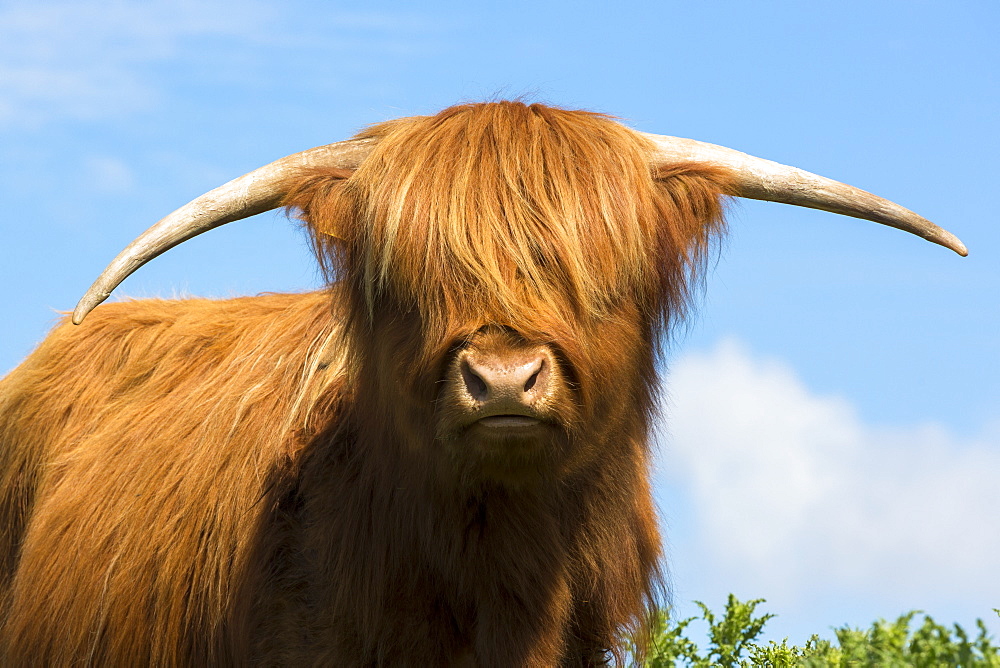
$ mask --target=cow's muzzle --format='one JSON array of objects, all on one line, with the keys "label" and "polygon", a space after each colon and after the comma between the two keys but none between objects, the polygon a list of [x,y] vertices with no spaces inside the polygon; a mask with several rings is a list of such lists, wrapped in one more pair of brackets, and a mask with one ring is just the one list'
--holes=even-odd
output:
[{"label": "cow's muzzle", "polygon": [[567,389],[563,371],[552,348],[547,344],[527,341],[507,328],[490,328],[478,332],[460,349],[450,363],[444,380],[451,424],[460,430],[473,428],[483,437],[520,434],[527,436],[534,430],[551,427],[561,421],[558,416],[563,412]]}]

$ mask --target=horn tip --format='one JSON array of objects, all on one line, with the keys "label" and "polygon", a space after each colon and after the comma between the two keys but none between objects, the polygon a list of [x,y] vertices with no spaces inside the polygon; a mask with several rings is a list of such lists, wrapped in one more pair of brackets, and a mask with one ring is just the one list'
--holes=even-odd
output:
[{"label": "horn tip", "polygon": [[78,304],[73,313],[71,320],[72,324],[77,325],[81,324],[83,320],[90,311],[91,309],[83,306],[83,304]]},{"label": "horn tip", "polygon": [[109,293],[95,293],[90,291],[80,299],[72,314],[71,322],[75,325],[79,325],[92,310],[109,296]]},{"label": "horn tip", "polygon": [[967,248],[963,242],[953,235],[946,232],[944,238],[933,240],[937,243],[953,251],[963,257],[967,257],[969,253]]}]

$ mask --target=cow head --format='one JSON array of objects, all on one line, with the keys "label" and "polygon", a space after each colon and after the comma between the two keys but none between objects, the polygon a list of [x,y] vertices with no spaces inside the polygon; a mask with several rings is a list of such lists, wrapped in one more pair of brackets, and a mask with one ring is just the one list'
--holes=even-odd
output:
[{"label": "cow head", "polygon": [[659,174],[649,162],[653,142],[601,115],[513,102],[453,107],[435,116],[404,119],[374,127],[361,136],[377,145],[354,173],[319,171],[302,176],[286,200],[308,224],[327,275],[345,286],[354,349],[359,351],[356,383],[363,398],[358,402],[417,450],[433,446],[465,476],[521,480],[565,472],[598,460],[608,439],[633,440],[645,433],[652,397],[653,360],[659,333],[684,311],[689,284],[720,221],[720,194],[730,187],[726,170],[681,162]]},{"label": "cow head", "polygon": [[283,204],[296,210],[309,226],[320,262],[345,305],[353,378],[362,424],[376,443],[389,441],[457,480],[535,481],[591,465],[616,448],[633,451],[644,442],[654,392],[654,359],[660,335],[685,312],[689,289],[720,220],[720,197],[729,194],[819,208],[895,226],[965,254],[964,246],[952,235],[906,209],[851,186],[714,145],[632,131],[604,116],[512,102],[456,106],[431,117],[408,118],[377,125],[348,141],[286,157],[202,196],[151,227],[113,262],[78,305],[73,321],[78,322],[133,270],[155,255],[205,230]]}]

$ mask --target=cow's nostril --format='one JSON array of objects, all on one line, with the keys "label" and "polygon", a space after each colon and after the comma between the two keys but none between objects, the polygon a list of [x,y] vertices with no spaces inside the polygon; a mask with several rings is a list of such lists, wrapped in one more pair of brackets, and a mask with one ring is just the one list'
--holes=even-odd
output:
[{"label": "cow's nostril", "polygon": [[531,375],[526,382],[523,388],[524,392],[529,392],[536,384],[540,375],[544,369],[545,365],[544,358],[539,365],[538,369],[533,373]]},{"label": "cow's nostril", "polygon": [[462,377],[468,392],[476,401],[483,401],[488,397],[489,389],[485,380],[474,371],[465,359],[460,364]]}]

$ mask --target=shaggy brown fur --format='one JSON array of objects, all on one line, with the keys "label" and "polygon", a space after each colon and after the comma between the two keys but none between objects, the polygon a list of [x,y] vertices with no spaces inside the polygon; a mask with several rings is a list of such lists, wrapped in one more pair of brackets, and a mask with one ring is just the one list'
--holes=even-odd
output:
[{"label": "shaggy brown fur", "polygon": [[[357,172],[313,171],[296,180],[286,203],[306,222],[331,285],[323,292],[237,299],[127,302],[100,307],[79,327],[63,324],[0,387],[0,590],[5,621],[0,642],[2,665],[351,665],[584,666],[621,656],[625,636],[640,631],[659,585],[659,538],[648,486],[648,433],[655,392],[655,359],[660,335],[685,309],[689,286],[720,219],[720,197],[729,187],[726,173],[687,164],[651,175],[648,146],[640,136],[603,116],[511,102],[456,106],[437,115],[389,122],[362,133],[381,140]],[[539,437],[490,439],[463,427],[453,360],[459,350],[516,351],[540,345],[558,362]]]}]

